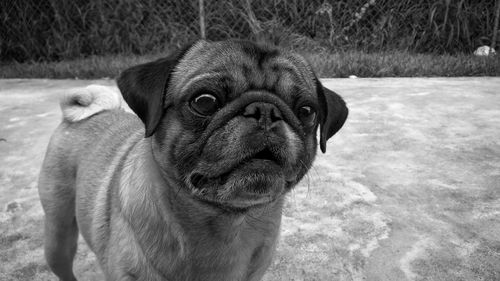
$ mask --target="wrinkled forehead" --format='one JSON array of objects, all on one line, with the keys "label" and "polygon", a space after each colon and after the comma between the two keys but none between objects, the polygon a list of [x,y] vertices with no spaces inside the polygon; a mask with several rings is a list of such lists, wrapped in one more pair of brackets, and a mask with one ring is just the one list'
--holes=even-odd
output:
[{"label": "wrinkled forehead", "polygon": [[304,58],[297,54],[290,53],[271,46],[261,46],[250,42],[238,41],[231,41],[213,42],[199,41],[191,47],[176,67],[171,77],[170,86],[175,93],[181,93],[195,84],[201,83],[205,80],[220,81],[229,81],[236,88],[232,90],[241,92],[250,89],[266,89],[276,92],[298,91],[308,93],[315,93],[315,87],[314,75],[309,65]]}]

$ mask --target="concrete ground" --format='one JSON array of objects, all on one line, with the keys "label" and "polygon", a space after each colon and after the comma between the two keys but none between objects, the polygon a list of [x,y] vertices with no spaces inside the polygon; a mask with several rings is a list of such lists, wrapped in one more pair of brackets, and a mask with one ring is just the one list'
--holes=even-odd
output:
[{"label": "concrete ground", "polygon": [[[281,239],[275,261],[265,277],[267,281],[278,280],[500,280],[500,78],[387,78],[383,79],[326,79],[324,84],[344,96],[350,108],[350,115],[344,128],[329,141],[326,154],[319,154],[312,170],[299,186],[291,193],[283,215]],[[57,125],[61,116],[57,101],[60,94],[91,83],[114,85],[112,81],[44,80],[0,80],[0,280],[55,280],[44,263],[42,248],[42,213],[37,194],[36,179],[50,134]],[[102,276],[93,255],[81,241],[75,264],[75,271],[80,280],[100,280]]]}]

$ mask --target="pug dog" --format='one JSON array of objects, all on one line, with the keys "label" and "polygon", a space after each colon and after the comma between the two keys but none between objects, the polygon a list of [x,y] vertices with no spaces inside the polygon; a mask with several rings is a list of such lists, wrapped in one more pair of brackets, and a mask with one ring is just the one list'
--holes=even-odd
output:
[{"label": "pug dog", "polygon": [[61,101],[63,120],[51,138],[39,177],[39,192],[45,215],[45,257],[52,271],[63,281],[76,280],[72,269],[79,231],[96,256],[107,280],[213,280],[248,281],[260,280],[271,262],[276,248],[285,196],[303,177],[312,165],[317,149],[317,129],[321,151],[325,152],[327,140],[341,128],[349,114],[346,104],[339,95],[323,87],[306,60],[299,55],[274,46],[244,41],[231,40],[218,42],[199,41],[168,57],[126,69],[116,81],[123,98],[135,115],[122,110],[120,94],[106,87],[93,85],[64,97]]}]

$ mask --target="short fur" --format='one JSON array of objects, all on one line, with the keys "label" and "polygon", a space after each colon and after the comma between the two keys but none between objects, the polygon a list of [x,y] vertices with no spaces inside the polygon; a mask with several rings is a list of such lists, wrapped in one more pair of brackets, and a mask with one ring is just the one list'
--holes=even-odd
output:
[{"label": "short fur", "polygon": [[63,115],[64,120],[71,122],[76,122],[87,118],[95,114],[106,110],[117,109],[121,108],[122,102],[122,98],[119,92],[117,92],[108,87],[100,85],[91,85],[77,90],[64,95],[60,101],[60,105]]},{"label": "short fur", "polygon": [[[93,87],[62,101],[64,120],[52,136],[39,178],[39,193],[45,213],[45,256],[50,267],[61,280],[76,280],[72,268],[79,230],[89,246],[96,255],[107,280],[260,280],[271,262],[277,243],[284,197],[300,180],[312,165],[317,149],[316,131],[320,125],[320,142],[322,150],[326,150],[326,140],[341,128],[347,117],[347,108],[340,96],[323,88],[307,62],[300,56],[277,48],[244,41],[207,42],[200,41],[172,56],[125,70],[118,79],[118,85],[125,100],[137,116],[118,109],[116,105],[95,107],[106,100],[116,100],[106,89]],[[193,99],[202,94],[209,94],[218,97],[220,108],[209,115],[201,115],[192,108]],[[317,116],[310,124],[301,119],[299,112],[304,105],[316,109]],[[90,94],[93,98],[90,103],[72,102],[84,99]]]}]

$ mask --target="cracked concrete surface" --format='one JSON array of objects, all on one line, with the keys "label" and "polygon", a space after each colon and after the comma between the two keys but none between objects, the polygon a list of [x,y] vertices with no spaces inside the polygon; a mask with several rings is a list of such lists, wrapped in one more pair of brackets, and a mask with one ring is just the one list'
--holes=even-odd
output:
[{"label": "cracked concrete surface", "polygon": [[[318,154],[314,167],[290,195],[283,214],[282,233],[276,257],[264,280],[500,280],[500,78],[490,78],[395,78],[373,79],[323,79],[324,85],[344,96],[350,108],[350,116],[344,128],[327,144],[327,154]],[[50,134],[57,125],[61,116],[57,101],[59,95],[72,89],[94,83],[114,86],[113,81],[45,80],[27,80],[13,79],[0,82],[0,280],[54,280],[43,260],[41,229],[43,216],[36,191],[36,179]],[[74,266],[80,280],[100,280],[102,276],[93,256],[82,242]]]}]

